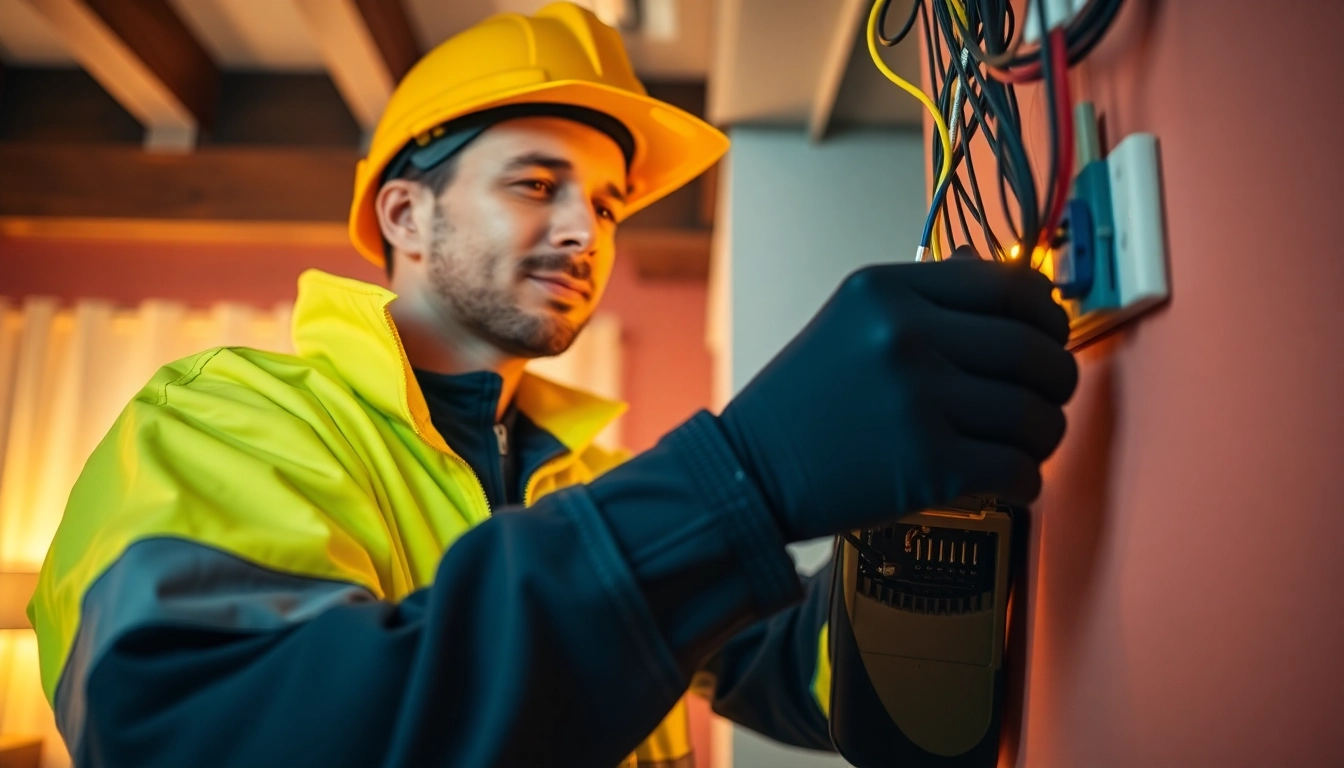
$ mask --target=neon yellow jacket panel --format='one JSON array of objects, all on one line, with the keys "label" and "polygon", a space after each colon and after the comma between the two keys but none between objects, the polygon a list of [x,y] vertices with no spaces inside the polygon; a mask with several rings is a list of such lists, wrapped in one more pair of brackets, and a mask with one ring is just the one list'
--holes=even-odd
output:
[{"label": "neon yellow jacket panel", "polygon": [[[95,584],[139,544],[163,540],[184,542],[245,567],[325,585],[368,594],[367,599],[396,604],[433,582],[445,549],[492,514],[478,479],[435,430],[387,309],[395,295],[376,286],[311,270],[302,275],[294,320],[295,356],[238,348],[216,348],[164,367],[137,395],[93,454],[73,490],[29,611],[38,632],[44,691],[55,707],[73,752],[80,746],[83,677],[89,674],[89,650],[79,650],[77,638],[97,634],[98,627],[81,627],[81,609]],[[540,468],[527,483],[526,503],[569,485],[589,481],[624,458],[591,445],[593,439],[625,406],[527,375],[518,389],[516,406],[569,449]],[[639,760],[676,762],[690,751],[683,701],[640,750]],[[110,626],[117,613],[98,618]]]}]

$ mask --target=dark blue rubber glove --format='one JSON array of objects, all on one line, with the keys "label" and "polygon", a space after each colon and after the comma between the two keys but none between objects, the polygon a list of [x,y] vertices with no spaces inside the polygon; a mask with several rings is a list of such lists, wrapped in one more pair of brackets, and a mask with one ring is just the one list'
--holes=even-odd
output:
[{"label": "dark blue rubber glove", "polygon": [[1056,448],[1066,429],[1062,406],[1074,392],[1078,376],[1075,361],[1063,347],[1069,332],[1067,315],[1051,298],[1051,281],[1033,271],[994,262],[959,260],[928,264],[876,265],[852,273],[810,323],[725,409],[719,420],[728,440],[774,510],[786,538],[800,540],[860,528],[949,501],[963,493],[989,493],[1016,504],[1031,501],[1041,490],[1040,463]]}]

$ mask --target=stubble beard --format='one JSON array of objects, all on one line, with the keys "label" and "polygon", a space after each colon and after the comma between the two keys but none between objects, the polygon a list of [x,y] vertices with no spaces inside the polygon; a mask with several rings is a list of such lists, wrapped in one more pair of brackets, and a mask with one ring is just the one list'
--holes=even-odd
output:
[{"label": "stubble beard", "polygon": [[561,354],[572,345],[583,325],[576,326],[566,318],[549,314],[532,314],[518,307],[508,288],[499,286],[494,282],[501,262],[508,255],[495,251],[471,259],[453,247],[454,231],[441,206],[436,206],[430,241],[428,272],[434,292],[451,310],[456,321],[464,328],[507,354],[526,358],[547,357]]}]

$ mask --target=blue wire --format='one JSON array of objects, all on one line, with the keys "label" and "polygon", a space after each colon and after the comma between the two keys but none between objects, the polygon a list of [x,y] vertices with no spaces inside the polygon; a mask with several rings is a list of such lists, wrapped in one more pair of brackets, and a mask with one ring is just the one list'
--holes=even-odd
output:
[{"label": "blue wire", "polygon": [[920,245],[925,248],[929,247],[935,221],[951,182],[952,174],[949,175],[936,191],[923,229]]}]

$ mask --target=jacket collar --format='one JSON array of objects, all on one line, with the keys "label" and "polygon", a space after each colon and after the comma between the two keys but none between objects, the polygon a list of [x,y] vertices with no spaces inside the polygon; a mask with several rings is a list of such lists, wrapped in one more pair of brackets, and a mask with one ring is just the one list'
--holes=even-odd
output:
[{"label": "jacket collar", "polygon": [[[407,424],[424,440],[441,452],[453,453],[432,424],[425,399],[411,369],[387,306],[398,296],[377,285],[309,269],[300,276],[293,320],[293,343],[298,356],[324,363],[360,397],[384,414]],[[555,436],[570,452],[579,453],[589,446],[598,433],[625,411],[626,405],[525,373],[515,396],[516,407],[540,427]]]}]

